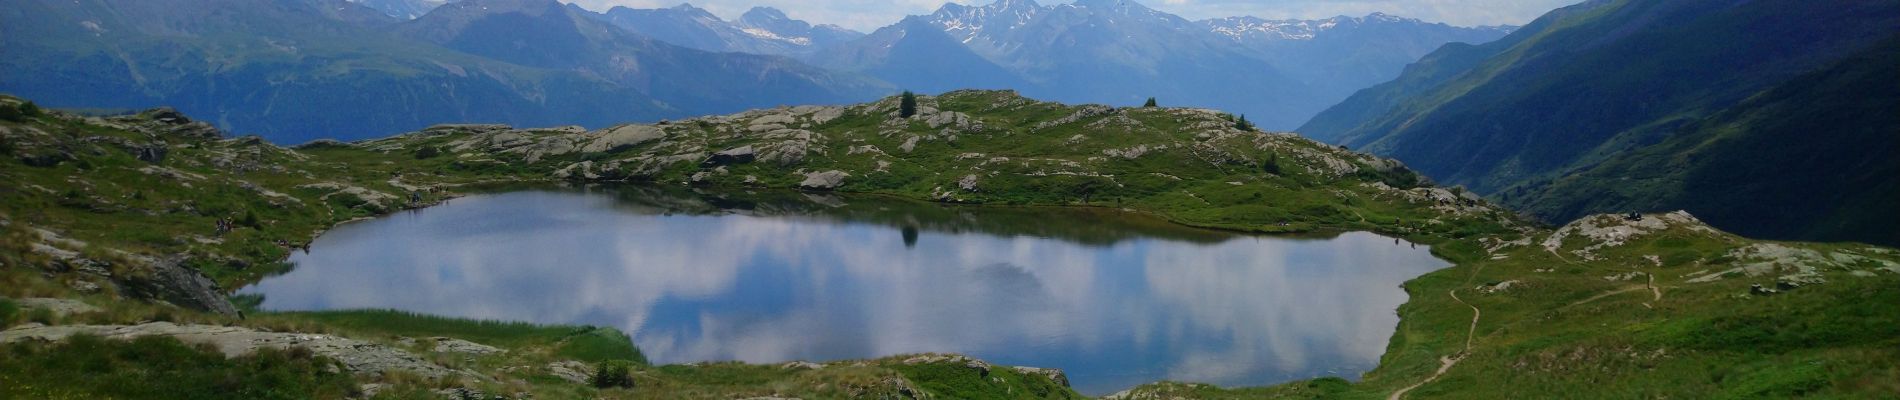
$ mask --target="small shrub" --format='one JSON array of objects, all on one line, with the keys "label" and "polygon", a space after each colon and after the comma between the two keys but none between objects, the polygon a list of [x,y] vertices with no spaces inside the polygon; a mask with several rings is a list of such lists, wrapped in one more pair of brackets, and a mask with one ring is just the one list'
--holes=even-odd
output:
[{"label": "small shrub", "polygon": [[23,122],[27,120],[27,116],[18,108],[14,106],[4,104],[0,104],[0,120],[3,120],[15,122]]},{"label": "small shrub", "polygon": [[56,321],[56,316],[51,310],[44,308],[34,308],[27,312],[28,318],[29,321],[47,325],[54,325]]},{"label": "small shrub", "polygon": [[632,362],[623,360],[603,362],[597,365],[595,372],[589,382],[597,388],[632,388],[634,384],[631,375],[631,368]]},{"label": "small shrub", "polygon": [[178,322],[176,317],[170,309],[160,309],[151,316],[152,321],[157,322]]},{"label": "small shrub", "polygon": [[427,146],[416,150],[414,153],[414,158],[419,160],[433,158],[442,154],[440,148],[432,146]]},{"label": "small shrub", "polygon": [[19,106],[19,112],[27,117],[37,117],[43,115],[43,110],[34,103],[28,100]]},{"label": "small shrub", "polygon": [[237,222],[241,225],[256,229],[261,229],[261,223],[254,211],[247,211]]},{"label": "small shrub", "polygon": [[0,298],[0,328],[9,327],[13,325],[20,312],[19,306],[11,300]]}]

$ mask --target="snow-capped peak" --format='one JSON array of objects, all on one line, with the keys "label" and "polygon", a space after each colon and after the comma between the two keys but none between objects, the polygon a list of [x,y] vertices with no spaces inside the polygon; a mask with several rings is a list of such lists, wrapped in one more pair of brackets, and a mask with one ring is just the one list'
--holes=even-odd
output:
[{"label": "snow-capped peak", "polygon": [[1035,17],[1048,10],[1033,0],[999,0],[984,6],[974,7],[951,3],[947,3],[929,17],[929,22],[939,27],[954,38],[967,42],[978,36],[985,35],[991,29],[1005,31],[1023,26]]}]

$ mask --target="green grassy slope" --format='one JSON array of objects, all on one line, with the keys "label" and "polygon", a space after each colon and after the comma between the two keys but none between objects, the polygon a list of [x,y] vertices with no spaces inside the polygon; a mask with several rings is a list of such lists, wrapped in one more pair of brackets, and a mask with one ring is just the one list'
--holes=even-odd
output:
[{"label": "green grassy slope", "polygon": [[[1808,244],[1754,241],[1717,231],[1684,214],[1652,214],[1635,223],[1616,216],[1594,216],[1514,243],[1490,242],[1474,254],[1446,254],[1458,264],[1405,283],[1412,300],[1400,308],[1401,322],[1380,365],[1357,383],[1320,380],[1257,388],[1230,389],[1170,383],[1148,385],[1129,392],[1127,398],[1388,398],[1408,386],[1403,398],[1884,398],[1893,394],[1900,374],[1900,336],[1895,329],[1900,264],[1895,250],[1861,245]],[[1447,358],[1456,363],[1432,379]],[[1755,284],[1775,292],[1756,292]]]}]

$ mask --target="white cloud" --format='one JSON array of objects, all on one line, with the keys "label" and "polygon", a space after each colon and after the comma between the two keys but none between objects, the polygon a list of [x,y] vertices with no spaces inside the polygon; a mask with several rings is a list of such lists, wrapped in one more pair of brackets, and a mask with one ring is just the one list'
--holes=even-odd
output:
[{"label": "white cloud", "polygon": [[[1458,25],[1523,24],[1552,9],[1574,3],[1580,0],[1136,0],[1151,7],[1192,19],[1248,15],[1269,18],[1292,18],[1313,19],[1344,15],[1357,16],[1378,12]],[[866,32],[894,23],[907,15],[929,14],[947,2],[939,0],[696,0],[691,3],[724,18],[733,19],[754,6],[768,6],[783,10],[788,16],[810,22],[835,24]],[[592,10],[603,11],[614,6],[638,8],[658,8],[676,6],[682,0],[565,0]],[[950,2],[973,5],[989,3],[993,0],[955,0]],[[1060,4],[1068,1],[1046,0],[1042,4]]]}]

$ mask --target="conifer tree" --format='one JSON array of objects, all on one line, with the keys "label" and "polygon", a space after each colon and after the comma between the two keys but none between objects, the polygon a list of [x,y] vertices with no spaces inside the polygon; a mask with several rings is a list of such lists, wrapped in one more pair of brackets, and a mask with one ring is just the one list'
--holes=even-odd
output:
[{"label": "conifer tree", "polygon": [[1143,106],[1145,108],[1153,108],[1158,107],[1157,99],[1153,97],[1149,97],[1146,101]]},{"label": "conifer tree", "polygon": [[909,118],[913,116],[917,113],[917,104],[915,94],[910,91],[904,91],[900,100],[900,118]]}]

